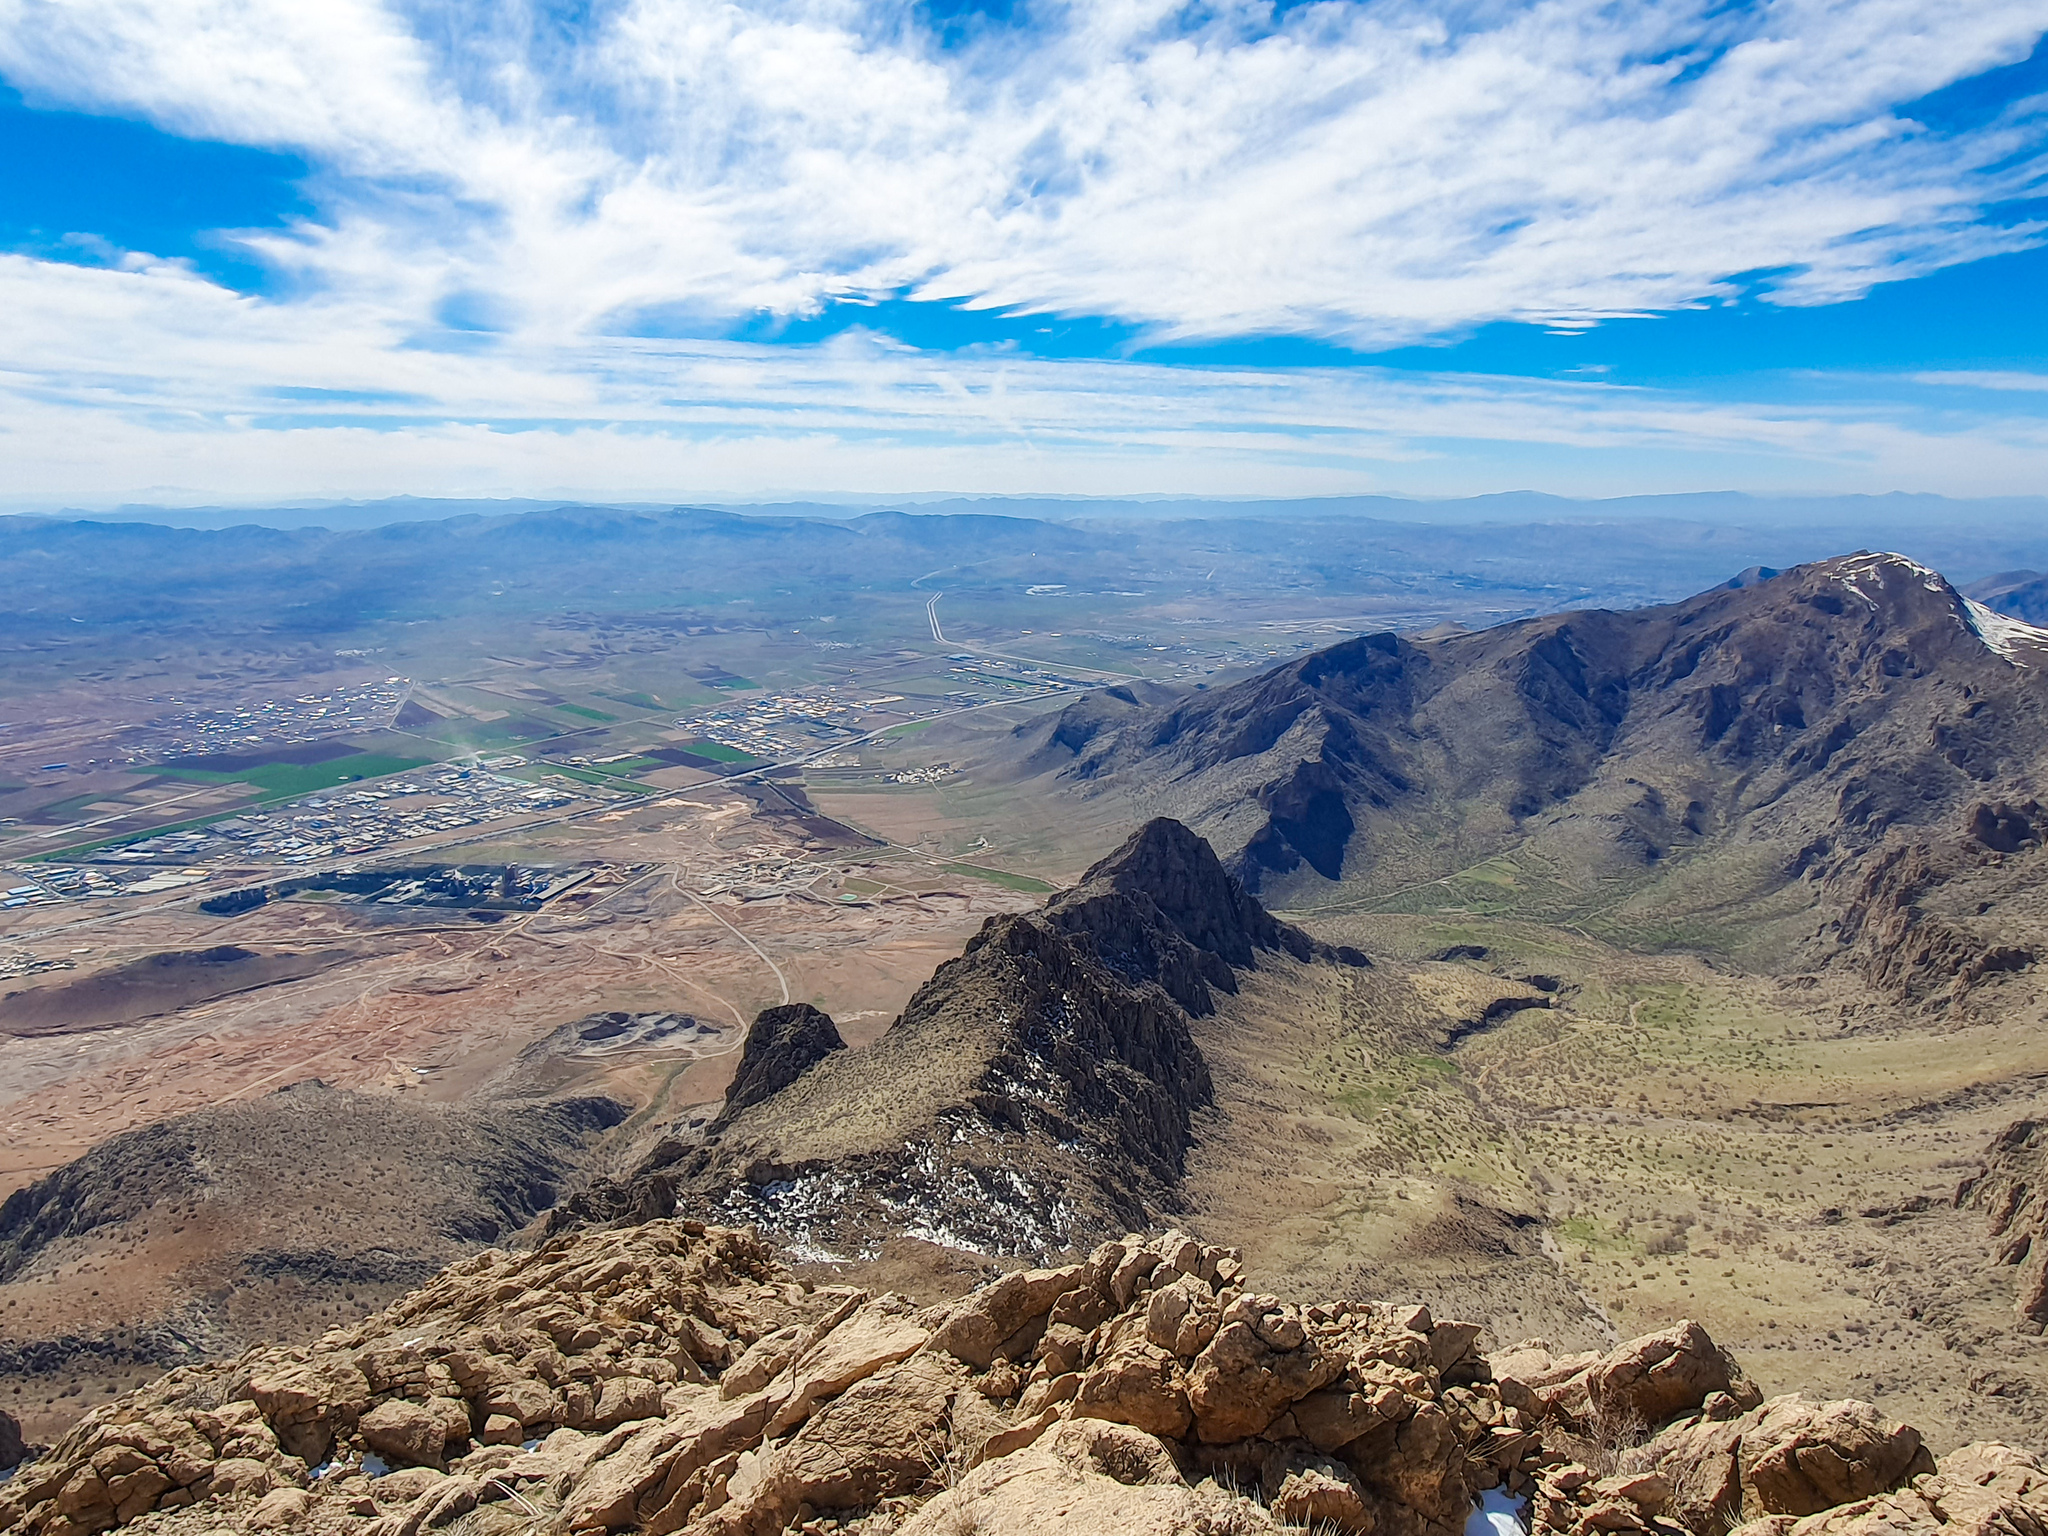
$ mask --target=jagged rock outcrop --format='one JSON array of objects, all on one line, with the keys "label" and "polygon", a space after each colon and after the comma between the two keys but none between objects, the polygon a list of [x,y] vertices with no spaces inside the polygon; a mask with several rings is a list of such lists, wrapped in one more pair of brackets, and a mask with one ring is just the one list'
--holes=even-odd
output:
[{"label": "jagged rock outcrop", "polygon": [[[1033,1253],[1073,1248],[1177,1210],[1193,1112],[1211,1101],[1210,1071],[1190,1032],[1190,1020],[1214,1011],[1217,995],[1236,992],[1239,971],[1270,963],[1368,964],[1362,953],[1323,946],[1268,914],[1224,869],[1207,844],[1176,822],[1155,819],[1039,911],[994,918],[920,989],[886,1034],[862,1051],[783,1051],[787,1021],[758,1021],[748,1053],[776,1069],[742,1067],[742,1081],[701,1142],[664,1141],[629,1179],[597,1186],[568,1201],[552,1219],[554,1231],[593,1221],[642,1220],[680,1210],[709,1219],[752,1222],[814,1250],[848,1252],[894,1230],[988,1252]],[[817,1014],[809,1026],[818,1040],[830,1022]]]},{"label": "jagged rock outcrop", "polygon": [[[1972,1536],[2042,1536],[2048,1481],[2036,1460],[2001,1446],[1973,1446],[1934,1468],[1915,1434],[1864,1405],[1783,1398],[1744,1411],[1741,1376],[1694,1323],[1586,1359],[1561,1363],[1528,1348],[1484,1357],[1474,1325],[1434,1319],[1425,1307],[1352,1302],[1297,1306],[1245,1289],[1239,1256],[1176,1232],[1103,1244],[1081,1263],[1008,1273],[957,1302],[923,1309],[900,1297],[794,1281],[755,1233],[663,1221],[556,1238],[528,1255],[488,1253],[455,1266],[394,1308],[300,1349],[263,1349],[218,1366],[184,1368],[87,1416],[57,1448],[0,1487],[0,1528],[33,1536],[87,1536],[122,1527],[171,1536],[238,1530],[401,1536],[432,1532],[771,1536],[831,1522],[863,1536],[1149,1532],[1240,1536],[1299,1527],[1390,1536],[1457,1536],[1483,1488],[1532,1497],[1543,1530],[1712,1536],[1741,1521],[1778,1521],[1766,1531],[1967,1527]],[[1573,1455],[1589,1443],[1577,1413],[1605,1404],[1673,1415],[1618,1474],[1602,1477]]]},{"label": "jagged rock outcrop", "polygon": [[1845,865],[1835,880],[1847,893],[1832,929],[1874,988],[1897,1001],[1959,1001],[1988,976],[2028,968],[2036,957],[2029,947],[1999,942],[1966,922],[1927,911],[1922,898],[1949,882],[1984,854],[1985,818],[1990,817],[1989,837],[2004,842],[2012,827],[1981,802],[1970,809],[1967,837],[1943,845],[1915,842],[1891,845],[1863,862]]},{"label": "jagged rock outcrop", "polygon": [[8,1412],[0,1409],[0,1472],[10,1471],[21,1463],[31,1452],[25,1441],[18,1421]]},{"label": "jagged rock outcrop", "polygon": [[1716,1536],[1739,1527],[1779,1531],[1826,1512],[1843,1519],[1859,1506],[1902,1489],[1925,1487],[1938,1468],[1916,1429],[1887,1420],[1869,1404],[1850,1401],[1816,1403],[1792,1393],[1740,1413],[1732,1402],[1707,1402],[1698,1414],[1674,1423],[1643,1445],[1619,1447],[1620,1470],[1603,1477],[1581,1462],[1550,1468],[1539,1477],[1535,1502],[1538,1530],[1590,1536],[1595,1532],[1683,1531],[1695,1536]]},{"label": "jagged rock outcrop", "polygon": [[737,1114],[785,1089],[830,1053],[846,1048],[833,1020],[811,1004],[799,1003],[762,1010],[748,1030],[740,1063],[725,1094],[724,1105],[713,1125],[721,1128]]},{"label": "jagged rock outcrop", "polygon": [[1994,1138],[1986,1153],[1986,1168],[1960,1184],[1955,1200],[1959,1206],[1986,1212],[1994,1262],[2019,1271],[2015,1307],[2023,1325],[2036,1333],[2048,1327],[2048,1121],[2024,1118],[2009,1125]]},{"label": "jagged rock outcrop", "polygon": [[1762,1399],[1732,1359],[1716,1346],[1699,1323],[1687,1321],[1621,1345],[1606,1354],[1588,1353],[1555,1358],[1541,1346],[1525,1346],[1490,1357],[1489,1364],[1504,1399],[1539,1417],[1553,1419],[1589,1433],[1609,1436],[1662,1423],[1720,1396],[1742,1409],[1754,1408]]}]

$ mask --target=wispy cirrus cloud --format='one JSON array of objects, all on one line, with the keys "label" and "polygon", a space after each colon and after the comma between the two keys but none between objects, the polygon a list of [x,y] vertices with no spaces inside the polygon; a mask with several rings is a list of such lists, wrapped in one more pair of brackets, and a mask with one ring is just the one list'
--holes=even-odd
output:
[{"label": "wispy cirrus cloud", "polygon": [[[481,430],[534,451],[605,431],[645,441],[645,473],[705,473],[707,442],[766,442],[787,431],[933,485],[1001,445],[1002,479],[1046,473],[1051,452],[1163,474],[1147,434],[1169,434],[1255,474],[1378,476],[1486,442],[1670,456],[1672,468],[1734,465],[1790,483],[1821,472],[1905,473],[1965,429],[1986,439],[1966,470],[1981,479],[2035,453],[2028,421],[1918,419],[1885,403],[1782,411],[1582,384],[919,356],[877,341],[798,349],[723,343],[749,316],[810,314],[835,300],[886,295],[1103,318],[1155,340],[1294,334],[1366,349],[1442,338],[1505,319],[1567,328],[1713,301],[1741,286],[1786,305],[1837,303],[1890,280],[2037,243],[2041,231],[2008,210],[2039,191],[2048,112],[2024,95],[1959,123],[1914,109],[1930,92],[2026,57],[2047,22],[2037,1],[1829,0],[1308,4],[1047,3],[941,38],[921,7],[884,0],[614,0],[569,12],[542,3],[196,0],[0,0],[0,73],[38,104],[140,117],[175,135],[289,150],[309,163],[312,216],[241,237],[276,276],[256,298],[141,253],[93,268],[22,256],[0,270],[11,325],[0,343],[12,447],[61,419],[73,441],[115,442],[131,476],[204,440],[308,446],[316,433],[384,435],[391,451]],[[27,462],[68,474],[62,450],[29,446]]]},{"label": "wispy cirrus cloud", "polygon": [[565,493],[636,497],[812,489],[1321,494],[1370,488],[1459,495],[1531,480],[1583,495],[1717,486],[1828,491],[1938,486],[1959,495],[2032,489],[2048,456],[2048,419],[1929,409],[1924,402],[1867,395],[1770,404],[1600,383],[1365,368],[1189,367],[1116,359],[1037,359],[996,352],[930,353],[857,331],[808,348],[709,340],[508,337],[479,352],[408,347],[378,307],[328,302],[311,332],[304,312],[230,293],[172,266],[120,272],[49,264],[0,257],[0,310],[20,317],[0,379],[0,446],[16,505],[157,495]]},{"label": "wispy cirrus cloud", "polygon": [[711,314],[805,307],[837,293],[894,291],[1118,317],[1182,335],[1292,330],[1380,345],[1501,318],[1573,321],[1697,302],[1740,273],[1765,271],[1788,302],[1837,300],[1879,280],[2028,243],[2033,232],[1980,217],[2036,185],[2043,116],[2026,105],[1958,134],[1928,131],[1900,109],[1952,81],[2025,56],[2045,23],[2038,3],[1791,0],[1735,8],[1693,0],[1476,4],[1219,5],[1198,14],[1152,0],[1042,7],[1036,26],[993,29],[965,49],[944,51],[908,10],[827,0],[758,4],[639,0],[595,8],[572,32],[544,5],[198,0],[7,0],[0,4],[0,72],[54,101],[146,116],[174,131],[296,150],[329,172],[327,228],[269,241],[269,254],[341,291],[372,283],[396,305],[489,293],[508,323],[570,335],[667,303]]}]

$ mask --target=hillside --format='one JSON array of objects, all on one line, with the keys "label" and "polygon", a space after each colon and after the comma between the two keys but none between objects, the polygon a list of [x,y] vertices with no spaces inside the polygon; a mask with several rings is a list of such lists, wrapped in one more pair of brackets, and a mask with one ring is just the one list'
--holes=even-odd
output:
[{"label": "hillside", "polygon": [[[1175,815],[1210,839],[1248,886],[1283,907],[1368,903],[1385,911],[1458,900],[1547,920],[1571,920],[1633,943],[1677,939],[1783,958],[1812,950],[1826,916],[1839,916],[1879,847],[1972,839],[1980,853],[2033,836],[2026,812],[2048,772],[2048,635],[1967,600],[1940,576],[1898,556],[1856,555],[1777,572],[1754,572],[1681,603],[1622,612],[1578,611],[1426,640],[1364,635],[1236,685],[1147,706],[1109,690],[1020,729],[1000,770],[1088,816],[1107,806]],[[1947,975],[2011,938],[1963,922]],[[1856,938],[1854,919],[1824,947]]]},{"label": "hillside", "polygon": [[295,1342],[386,1303],[454,1259],[509,1237],[555,1203],[597,1136],[623,1119],[625,1109],[603,1097],[458,1108],[343,1091],[312,1082],[169,1119],[112,1138],[76,1161],[11,1195],[0,1208],[0,1379],[31,1432],[40,1434],[145,1373],[235,1352],[258,1342]]}]

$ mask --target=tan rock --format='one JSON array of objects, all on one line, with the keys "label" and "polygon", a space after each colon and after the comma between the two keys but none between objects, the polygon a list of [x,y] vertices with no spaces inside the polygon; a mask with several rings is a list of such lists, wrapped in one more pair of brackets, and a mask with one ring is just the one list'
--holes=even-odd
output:
[{"label": "tan rock", "polygon": [[325,1460],[338,1434],[346,1432],[370,1400],[369,1382],[351,1361],[326,1357],[309,1363],[286,1361],[251,1374],[248,1391],[285,1451],[313,1465]]},{"label": "tan rock", "polygon": [[1188,1394],[1174,1355],[1144,1340],[1136,1340],[1120,1347],[1082,1374],[1073,1402],[1075,1416],[1130,1425],[1154,1435],[1177,1438],[1187,1433],[1192,1417]]},{"label": "tan rock", "polygon": [[[1414,1514],[1422,1526],[1461,1529],[1472,1506],[1473,1490],[1467,1480],[1468,1462],[1462,1443],[1447,1414],[1436,1403],[1419,1401],[1407,1419],[1392,1429],[1387,1453],[1364,1458],[1354,1446],[1350,1462],[1369,1490]],[[1384,1431],[1377,1431],[1356,1445],[1366,1447],[1377,1446]]]},{"label": "tan rock", "polygon": [[900,1530],[899,1536],[953,1536],[966,1531],[986,1536],[1191,1536],[1196,1532],[1218,1536],[1276,1536],[1281,1527],[1255,1503],[1223,1492],[1211,1483],[1189,1489],[1164,1445],[1135,1429],[1098,1420],[1078,1419],[1060,1425],[1025,1450],[982,1464],[951,1490],[934,1499]]},{"label": "tan rock", "polygon": [[1061,1296],[1091,1279],[1086,1266],[1076,1265],[1058,1269],[1014,1271],[1004,1274],[989,1285],[954,1304],[948,1316],[932,1335],[931,1348],[944,1350],[978,1370],[987,1369],[1002,1344],[1030,1322],[1045,1316]]},{"label": "tan rock", "polygon": [[252,1530],[285,1529],[295,1524],[304,1517],[311,1502],[310,1495],[304,1490],[293,1487],[277,1488],[262,1497],[248,1517],[248,1528]]},{"label": "tan rock", "polygon": [[1437,1319],[1428,1337],[1432,1363],[1444,1380],[1458,1382],[1489,1379],[1490,1369],[1476,1347],[1484,1325],[1471,1322]]},{"label": "tan rock", "polygon": [[1910,1487],[1831,1508],[1797,1521],[1790,1529],[1804,1536],[1934,1536],[2048,1536],[2048,1475],[2032,1454],[1995,1443],[1976,1443],[1942,1458],[1936,1475],[1916,1479]]},{"label": "tan rock", "polygon": [[[759,1444],[776,1401],[769,1393],[733,1401],[704,1397],[687,1414],[672,1421],[652,1421],[626,1435],[619,1445],[601,1458],[583,1456],[582,1447],[590,1437],[578,1437],[575,1445],[563,1447],[578,1461],[587,1461],[589,1471],[572,1476],[573,1490],[564,1508],[564,1518],[573,1530],[618,1530],[638,1520],[657,1532],[678,1530],[703,1498],[708,1486],[703,1473],[721,1460]],[[552,1436],[540,1449],[547,1453],[556,1441]]]},{"label": "tan rock", "polygon": [[446,1482],[446,1475],[430,1467],[416,1466],[395,1471],[373,1481],[371,1485],[371,1496],[381,1506],[388,1509],[407,1507]]},{"label": "tan rock", "polygon": [[757,1511],[773,1511],[778,1530],[802,1504],[825,1511],[872,1506],[883,1498],[912,1492],[935,1477],[940,1449],[946,1444],[948,1411],[957,1397],[972,1399],[961,1364],[939,1352],[927,1352],[864,1379],[821,1407],[787,1445],[769,1453],[750,1501],[750,1516],[759,1524]]},{"label": "tan rock", "polygon": [[1293,1349],[1276,1348],[1259,1330],[1259,1324],[1242,1319],[1233,1320],[1226,1309],[1224,1325],[1188,1370],[1188,1397],[1202,1442],[1213,1444],[1241,1439],[1260,1433],[1291,1404],[1335,1380],[1345,1370],[1345,1361],[1312,1341]]},{"label": "tan rock", "polygon": [[720,1394],[727,1399],[743,1397],[761,1389],[785,1369],[806,1341],[807,1329],[801,1325],[789,1325],[764,1336],[746,1349],[721,1376],[719,1386]]},{"label": "tan rock", "polygon": [[1776,1398],[1734,1419],[1721,1422],[1702,1420],[1664,1431],[1643,1452],[1672,1486],[1669,1514],[1704,1536],[1717,1536],[1722,1528],[1769,1515],[1806,1516],[1890,1491],[1935,1467],[1916,1430],[1886,1420],[1870,1405],[1849,1401],[1815,1403],[1795,1395]]},{"label": "tan rock", "polygon": [[1535,1389],[1548,1406],[1598,1433],[1619,1433],[1632,1426],[1651,1431],[1679,1416],[1697,1411],[1712,1393],[1727,1393],[1741,1408],[1755,1407],[1760,1397],[1698,1323],[1688,1320],[1661,1331],[1629,1341],[1561,1381],[1552,1382]]},{"label": "tan rock", "polygon": [[1966,1485],[2005,1497],[2048,1506],[2048,1467],[2034,1454],[1995,1442],[1974,1442],[1940,1458],[1938,1466],[1940,1496],[1958,1494]]},{"label": "tan rock", "polygon": [[776,1439],[801,1422],[819,1400],[833,1396],[883,1367],[904,1359],[924,1345],[931,1334],[914,1304],[899,1296],[885,1295],[862,1305],[805,1352],[798,1356],[770,1389],[781,1398],[765,1433]]},{"label": "tan rock", "polygon": [[487,1446],[519,1445],[523,1443],[525,1436],[524,1428],[518,1419],[507,1415],[494,1413],[487,1416],[480,1437],[483,1444]]},{"label": "tan rock", "polygon": [[524,1427],[555,1423],[561,1415],[561,1404],[555,1392],[540,1381],[523,1377],[516,1377],[496,1383],[484,1394],[480,1406],[487,1415],[499,1415],[513,1419]]},{"label": "tan rock", "polygon": [[661,1417],[664,1410],[664,1389],[660,1383],[637,1376],[618,1376],[605,1381],[592,1414],[593,1426],[598,1429],[609,1429],[634,1420]]},{"label": "tan rock", "polygon": [[1295,1526],[1363,1533],[1375,1530],[1376,1520],[1363,1489],[1350,1469],[1334,1459],[1296,1455],[1284,1457],[1266,1471],[1268,1507],[1275,1518]]},{"label": "tan rock", "polygon": [[365,1443],[373,1451],[395,1465],[439,1467],[446,1438],[445,1424],[441,1416],[423,1405],[390,1398],[362,1416],[358,1428]]},{"label": "tan rock", "polygon": [[241,1458],[228,1458],[214,1464],[208,1476],[194,1487],[204,1495],[231,1498],[239,1494],[265,1495],[278,1484],[278,1476],[270,1466],[260,1461]]},{"label": "tan rock", "polygon": [[1183,1275],[1168,1285],[1155,1289],[1147,1300],[1146,1335],[1152,1343],[1178,1356],[1190,1357],[1199,1353],[1214,1337],[1220,1324],[1221,1308],[1209,1284],[1194,1275]]}]

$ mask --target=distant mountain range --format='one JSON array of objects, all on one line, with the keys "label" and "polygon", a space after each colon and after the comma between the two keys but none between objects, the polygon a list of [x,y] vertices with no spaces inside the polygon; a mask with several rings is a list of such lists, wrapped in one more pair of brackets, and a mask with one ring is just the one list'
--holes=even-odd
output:
[{"label": "distant mountain range", "polygon": [[2048,518],[2018,516],[2019,503],[1929,503],[1913,498],[1787,505],[1742,502],[1747,522],[1722,516],[1729,505],[1672,499],[1692,520],[1645,514],[1645,505],[1505,497],[1439,505],[1370,498],[1285,503],[975,501],[899,510],[532,507],[453,512],[462,503],[388,503],[414,520],[348,527],[166,527],[138,513],[130,520],[0,517],[0,633],[81,637],[80,625],[229,635],[329,636],[369,623],[594,612],[673,612],[745,601],[773,621],[844,612],[862,594],[940,590],[1022,600],[1031,588],[1059,592],[1062,605],[1102,600],[1351,597],[1472,607],[1475,594],[1500,596],[1489,617],[1671,600],[1749,564],[1787,565],[1828,553],[1848,540],[1826,517],[1858,520],[1919,561],[1969,577],[2048,564]]},{"label": "distant mountain range", "polygon": [[[1374,495],[1279,498],[1224,498],[1157,495],[1114,497],[946,494],[844,496],[823,499],[751,500],[699,499],[692,504],[749,516],[846,519],[884,508],[939,516],[1004,516],[1056,521],[1103,518],[1117,520],[1359,518],[1428,525],[1648,518],[1766,525],[1788,523],[1859,531],[1917,527],[1933,523],[1976,525],[2025,524],[2048,515],[2048,497],[1951,498],[1928,494],[1772,496],[1730,491],[1577,498],[1524,490],[1445,499]],[[103,509],[55,509],[43,514],[58,519],[204,529],[256,526],[277,529],[321,528],[342,531],[463,516],[500,517],[539,511],[584,510],[655,512],[674,509],[673,501],[587,501],[558,498],[445,498],[399,496],[367,500],[304,500],[267,504],[185,506],[131,503]]]},{"label": "distant mountain range", "polygon": [[[1899,556],[1857,554],[1778,572],[1759,569],[1681,603],[1627,611],[1574,611],[1436,639],[1365,635],[1222,690],[1168,694],[1109,689],[1022,727],[989,767],[1063,795],[1083,815],[1171,814],[1203,833],[1248,886],[1287,907],[1395,894],[1511,858],[1513,900],[1532,915],[1633,925],[1733,924],[1781,955],[1834,944],[1850,892],[1879,851],[1906,842],[1974,847],[1981,854],[2031,836],[2048,773],[2048,705],[2038,681],[2048,662],[2048,635],[1969,598],[1932,570]],[[1943,980],[2012,943],[2010,908],[1988,918],[1957,917]],[[1851,926],[1882,927],[1866,912]]]}]

